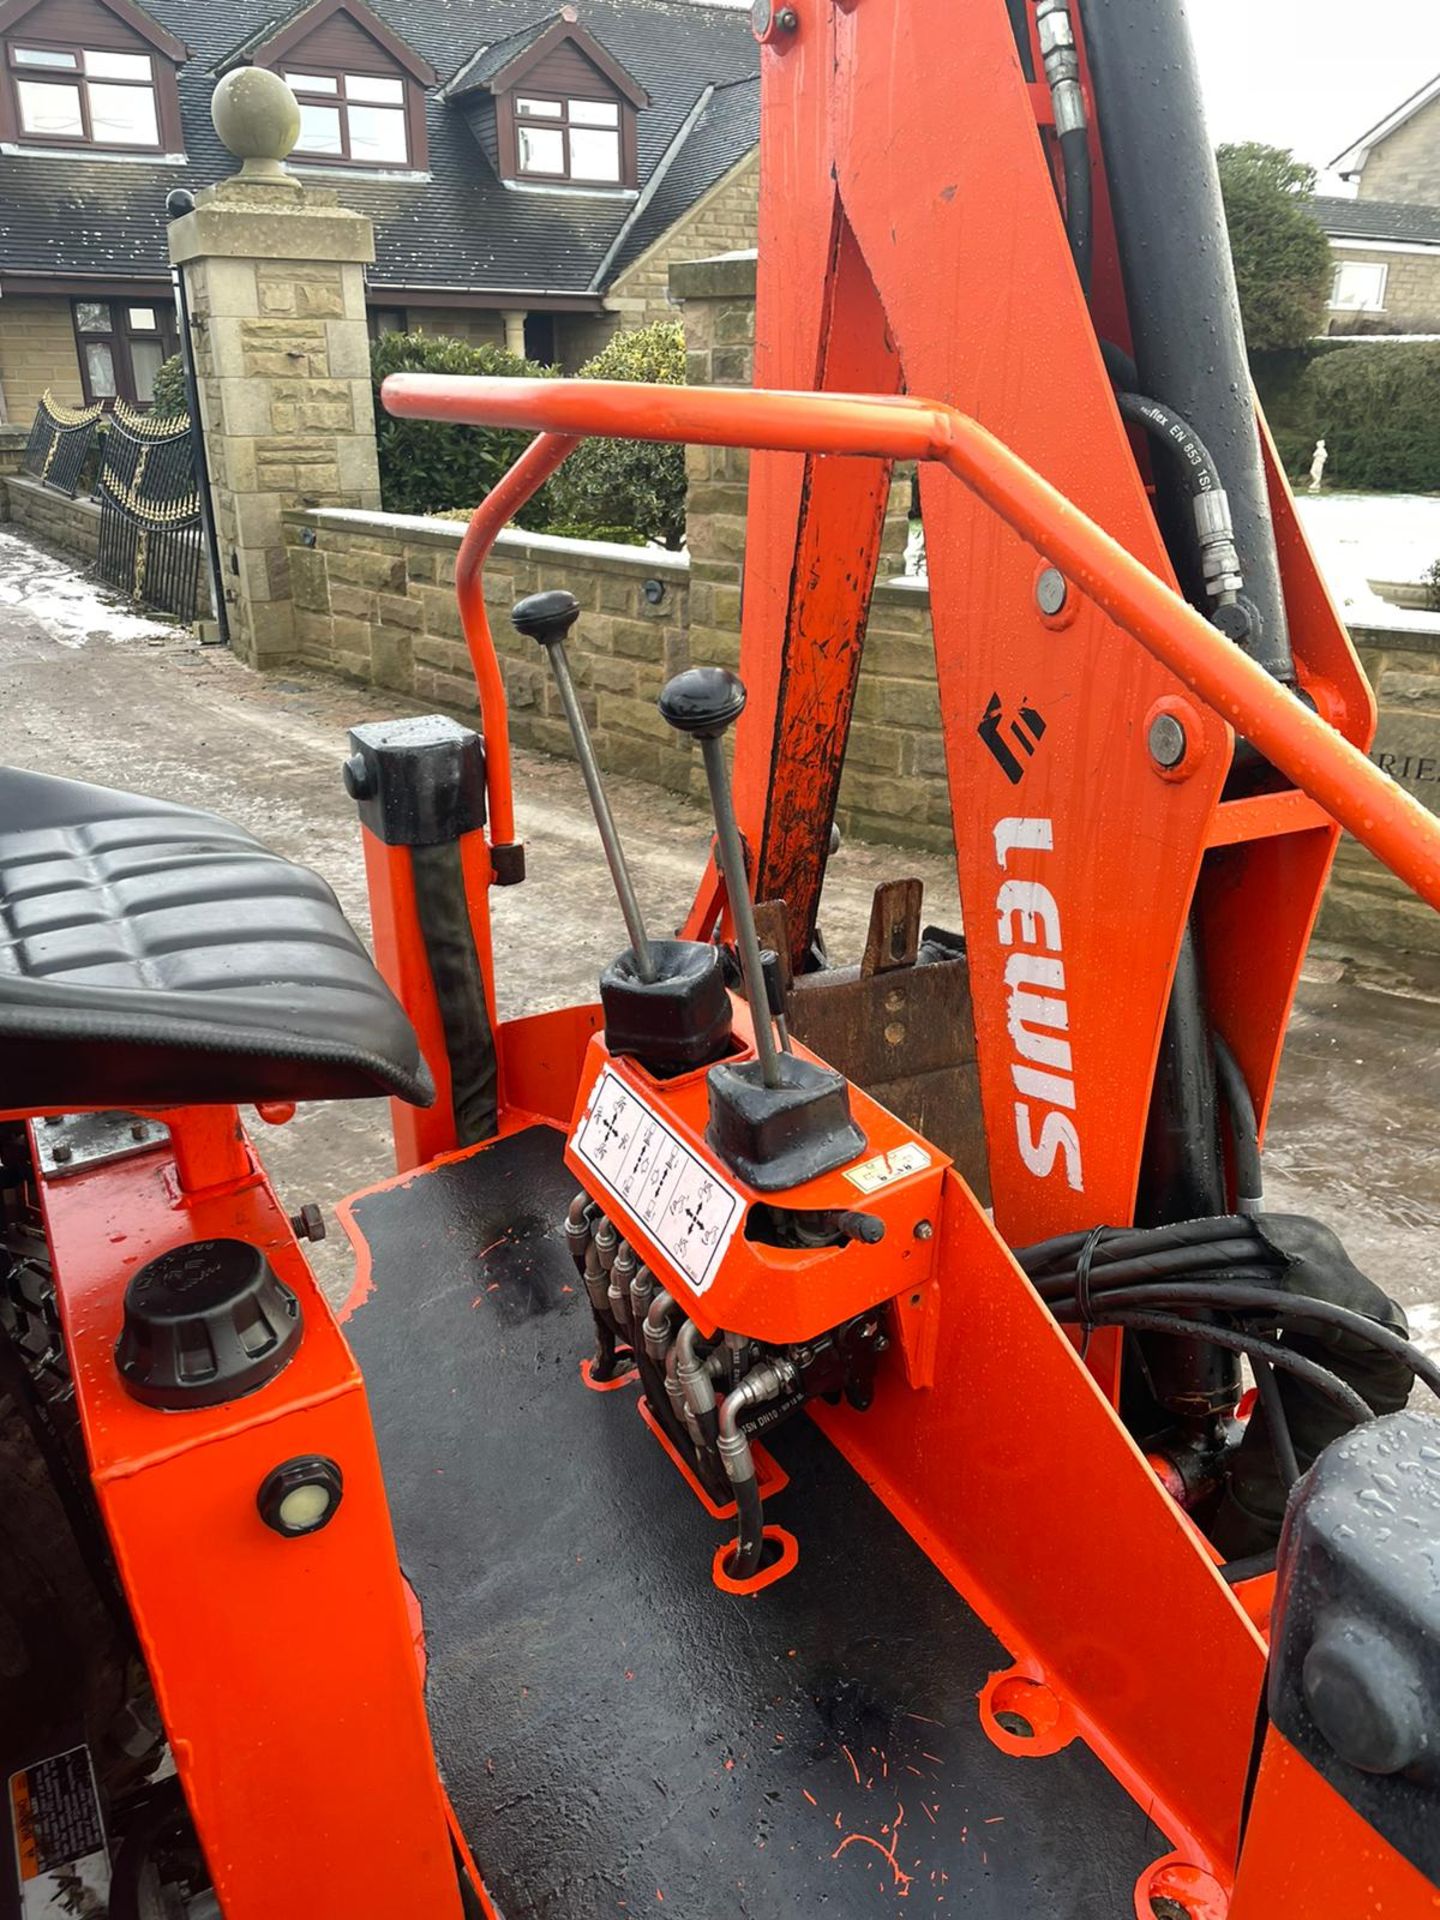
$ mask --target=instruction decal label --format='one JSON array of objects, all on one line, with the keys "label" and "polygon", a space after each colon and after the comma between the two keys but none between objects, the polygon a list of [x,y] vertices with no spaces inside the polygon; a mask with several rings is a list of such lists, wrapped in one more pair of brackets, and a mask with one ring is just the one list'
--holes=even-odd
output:
[{"label": "instruction decal label", "polygon": [[932,1165],[932,1156],[917,1143],[912,1142],[883,1153],[845,1170],[845,1177],[864,1193],[872,1193],[909,1174],[924,1171]]},{"label": "instruction decal label", "polygon": [[110,1871],[98,1796],[88,1747],[82,1745],[26,1766],[9,1777],[9,1806],[19,1874],[22,1920],[73,1920],[77,1916],[104,1916],[109,1907]]},{"label": "instruction decal label", "polygon": [[710,1287],[744,1212],[743,1197],[704,1161],[607,1065],[596,1082],[573,1142],[575,1153],[606,1190],[640,1223],[697,1295]]}]

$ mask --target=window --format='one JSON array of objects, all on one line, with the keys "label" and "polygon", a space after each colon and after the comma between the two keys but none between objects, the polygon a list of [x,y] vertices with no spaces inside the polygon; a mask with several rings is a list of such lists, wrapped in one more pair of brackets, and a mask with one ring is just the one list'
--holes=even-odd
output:
[{"label": "window", "polygon": [[41,143],[158,150],[161,145],[154,64],[150,54],[48,46],[11,42],[7,51],[20,139]]},{"label": "window", "polygon": [[1357,261],[1343,261],[1335,266],[1329,305],[1333,311],[1382,312],[1384,308],[1388,269],[1384,263]]},{"label": "window", "polygon": [[355,165],[385,167],[409,164],[405,81],[393,75],[285,71],[283,77],[300,102],[301,130],[295,153],[302,158],[329,158]]},{"label": "window", "polygon": [[87,402],[123,399],[144,407],[153,400],[155,376],[163,362],[177,351],[178,341],[172,307],[165,303],[122,300],[76,301],[73,314],[82,379]]},{"label": "window", "polygon": [[405,309],[385,307],[371,307],[368,311],[368,323],[371,340],[378,340],[390,335],[405,333],[408,329],[408,316]]},{"label": "window", "polygon": [[531,179],[612,185],[621,184],[620,106],[615,101],[518,95],[515,99],[516,159],[518,175]]}]

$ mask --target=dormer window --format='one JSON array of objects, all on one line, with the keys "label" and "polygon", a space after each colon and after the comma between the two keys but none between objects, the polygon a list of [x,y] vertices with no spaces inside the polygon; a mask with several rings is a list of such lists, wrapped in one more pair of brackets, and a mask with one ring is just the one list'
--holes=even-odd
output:
[{"label": "dormer window", "polygon": [[620,104],[615,101],[518,95],[515,100],[517,171],[521,177],[617,185],[622,182]]},{"label": "dormer window", "polygon": [[244,61],[277,71],[295,94],[301,113],[300,135],[292,156],[297,163],[336,168],[422,172],[428,167],[425,91],[436,83],[435,70],[362,0],[312,0],[289,13],[278,29],[272,23],[237,46],[217,66],[221,74]]},{"label": "dormer window", "polygon": [[11,45],[10,49],[21,137],[47,142],[63,141],[103,147],[123,146],[158,150],[160,144],[153,61],[149,55]]},{"label": "dormer window", "polygon": [[445,99],[456,102],[502,181],[515,187],[634,192],[638,187],[637,115],[651,103],[644,88],[579,20],[572,6],[477,51],[446,84]]},{"label": "dormer window", "polygon": [[143,153],[178,152],[182,145],[175,66],[189,55],[186,48],[128,0],[95,0],[83,9],[39,2],[33,5],[4,7],[3,69],[0,73],[0,138],[32,147],[59,150],[70,148]]},{"label": "dormer window", "polygon": [[297,157],[331,157],[364,166],[406,166],[410,159],[406,120],[405,81],[394,75],[345,73],[321,74],[286,70],[283,76],[300,104],[301,129],[295,152]]}]

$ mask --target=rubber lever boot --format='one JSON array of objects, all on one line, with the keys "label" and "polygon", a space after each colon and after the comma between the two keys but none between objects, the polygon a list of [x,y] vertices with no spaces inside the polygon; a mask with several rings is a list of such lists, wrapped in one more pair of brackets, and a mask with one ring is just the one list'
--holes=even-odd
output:
[{"label": "rubber lever boot", "polygon": [[552,590],[525,597],[511,609],[514,628],[546,649],[631,944],[602,972],[600,986],[608,1047],[613,1054],[637,1056],[654,1074],[664,1077],[698,1068],[722,1055],[731,1044],[731,1015],[717,951],[707,943],[649,939],[571,671],[565,640],[581,614],[578,600],[566,590]]},{"label": "rubber lever boot", "polygon": [[724,668],[692,668],[668,682],[659,699],[660,713],[674,729],[700,741],[714,814],[719,852],[755,1037],[756,1059],[736,1066],[718,1065],[709,1074],[710,1120],[706,1140],[754,1189],[770,1192],[800,1184],[849,1161],[865,1150],[865,1137],[850,1115],[847,1081],[833,1069],[777,1049],[744,855],[723,748],[723,736],[745,708],[746,691],[739,678]]}]

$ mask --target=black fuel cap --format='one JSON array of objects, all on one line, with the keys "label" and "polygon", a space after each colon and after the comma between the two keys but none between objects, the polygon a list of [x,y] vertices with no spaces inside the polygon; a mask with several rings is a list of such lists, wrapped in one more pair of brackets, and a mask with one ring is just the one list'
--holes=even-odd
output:
[{"label": "black fuel cap", "polygon": [[276,1376],[293,1356],[302,1335],[300,1300],[279,1279],[261,1250],[246,1242],[227,1238],[201,1241],[166,1251],[137,1270],[126,1289],[123,1330],[116,1346],[116,1364],[125,1387],[134,1398],[151,1407],[178,1410],[213,1406],[255,1391]]}]

